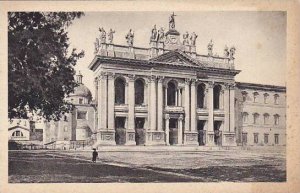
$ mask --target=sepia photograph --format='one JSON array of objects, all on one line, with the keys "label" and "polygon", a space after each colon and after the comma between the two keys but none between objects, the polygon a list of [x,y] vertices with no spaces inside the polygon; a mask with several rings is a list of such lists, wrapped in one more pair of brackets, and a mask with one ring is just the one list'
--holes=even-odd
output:
[{"label": "sepia photograph", "polygon": [[[231,184],[247,183],[286,184],[288,180],[288,156],[292,157],[287,148],[290,144],[288,117],[289,100],[287,90],[289,80],[288,65],[288,12],[284,10],[182,10],[169,8],[168,10],[78,10],[9,10],[5,12],[7,43],[7,72],[6,92],[7,100],[6,118],[1,119],[7,126],[1,134],[7,141],[2,151],[7,152],[7,182],[9,186],[28,184],[66,184],[81,185],[130,184],[141,185],[154,184],[177,185],[186,183]],[[253,188],[250,192],[261,192]]]}]

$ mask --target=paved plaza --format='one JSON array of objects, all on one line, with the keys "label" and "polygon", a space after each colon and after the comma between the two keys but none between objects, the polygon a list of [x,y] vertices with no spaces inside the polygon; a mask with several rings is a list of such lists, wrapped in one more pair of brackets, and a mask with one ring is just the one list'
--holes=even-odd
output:
[{"label": "paved plaza", "polygon": [[273,148],[251,150],[229,150],[207,151],[108,151],[98,150],[100,157],[96,163],[91,163],[91,157],[92,151],[9,151],[9,183],[46,183],[53,182],[80,183],[125,182],[217,182],[222,181],[245,182],[282,182],[286,181],[286,171],[285,152],[284,148],[278,149]]}]

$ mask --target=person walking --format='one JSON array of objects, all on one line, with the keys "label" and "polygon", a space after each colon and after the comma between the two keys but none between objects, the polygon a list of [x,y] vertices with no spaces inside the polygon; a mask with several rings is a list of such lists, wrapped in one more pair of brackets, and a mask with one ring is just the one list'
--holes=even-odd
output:
[{"label": "person walking", "polygon": [[93,163],[96,163],[96,160],[98,156],[98,151],[97,153],[96,148],[92,149],[94,150],[92,154],[92,159]]}]

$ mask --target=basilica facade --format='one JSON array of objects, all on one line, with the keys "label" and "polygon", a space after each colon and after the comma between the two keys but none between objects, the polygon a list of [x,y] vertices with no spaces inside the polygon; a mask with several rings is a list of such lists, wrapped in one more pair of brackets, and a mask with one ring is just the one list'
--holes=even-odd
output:
[{"label": "basilica facade", "polygon": [[175,28],[175,21],[170,19],[169,29],[165,34],[162,28],[156,32],[156,25],[152,30],[149,48],[140,48],[133,45],[134,34],[131,29],[126,36],[128,46],[114,44],[110,34],[107,43],[102,29],[100,37],[96,42],[95,57],[89,66],[94,73],[97,110],[97,143],[105,145],[123,144],[128,145],[200,145],[213,146],[217,145],[236,146],[235,105],[235,77],[240,71],[234,68],[234,56],[235,48],[227,49],[224,57],[213,55],[213,42],[208,43],[208,53],[204,55],[196,54],[196,40],[197,36],[195,33],[183,35],[183,42],[180,38],[180,34]]}]

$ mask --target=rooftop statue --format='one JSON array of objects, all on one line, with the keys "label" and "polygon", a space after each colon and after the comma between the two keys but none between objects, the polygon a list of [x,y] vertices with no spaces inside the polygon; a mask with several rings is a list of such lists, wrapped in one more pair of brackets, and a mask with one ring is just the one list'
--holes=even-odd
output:
[{"label": "rooftop statue", "polygon": [[172,13],[169,19],[169,29],[173,29],[174,31],[175,27],[175,16],[178,16],[174,14],[174,11],[173,14]]},{"label": "rooftop statue", "polygon": [[112,44],[113,42],[114,35],[112,35],[116,32],[113,30],[111,28],[108,34],[108,40],[109,44]]},{"label": "rooftop statue", "polygon": [[227,45],[225,45],[224,52],[224,57],[227,58],[229,57],[229,49],[228,51],[229,47],[228,49]]},{"label": "rooftop statue", "polygon": [[184,35],[183,33],[183,40],[184,38],[183,43],[185,45],[189,45],[189,34],[187,31]]},{"label": "rooftop statue", "polygon": [[234,56],[236,49],[233,45],[230,49],[230,60],[234,60],[235,59]]},{"label": "rooftop statue", "polygon": [[151,41],[156,41],[157,39],[157,31],[156,26],[155,24],[151,32],[150,42]]},{"label": "rooftop statue", "polygon": [[94,53],[95,52],[96,54],[99,50],[99,40],[97,37],[94,43],[95,49]]},{"label": "rooftop statue", "polygon": [[132,30],[131,28],[125,37],[127,41],[127,43],[129,46],[133,46],[134,34],[134,32]]},{"label": "rooftop statue", "polygon": [[213,55],[213,42],[211,39],[207,47],[208,49],[208,55],[211,56]]},{"label": "rooftop statue", "polygon": [[193,46],[197,45],[196,44],[196,40],[198,36],[195,32],[193,32],[190,38],[191,44]]},{"label": "rooftop statue", "polygon": [[99,28],[100,33],[100,37],[99,37],[101,45],[102,43],[106,43],[106,32],[103,27],[101,28]]},{"label": "rooftop statue", "polygon": [[160,42],[164,42],[165,36],[164,32],[164,28],[161,27],[159,31],[158,32],[158,41]]}]

